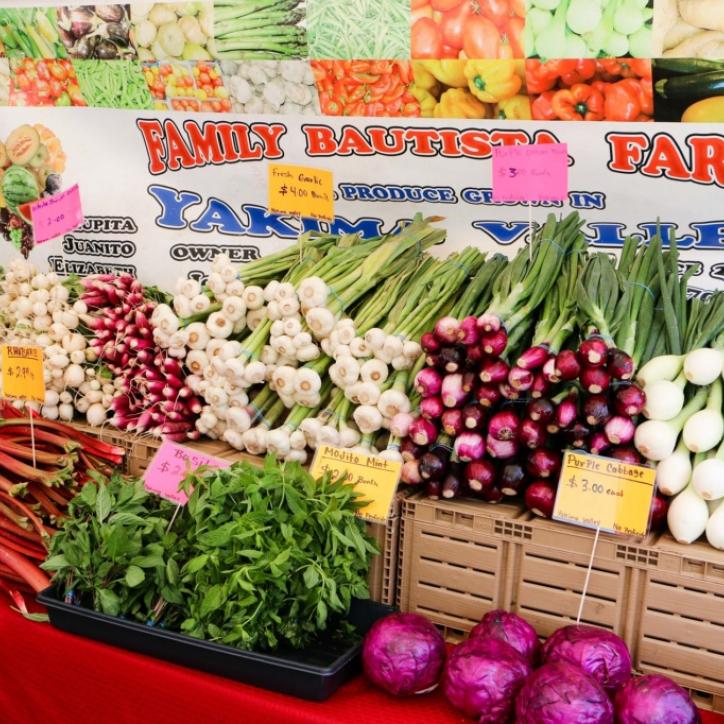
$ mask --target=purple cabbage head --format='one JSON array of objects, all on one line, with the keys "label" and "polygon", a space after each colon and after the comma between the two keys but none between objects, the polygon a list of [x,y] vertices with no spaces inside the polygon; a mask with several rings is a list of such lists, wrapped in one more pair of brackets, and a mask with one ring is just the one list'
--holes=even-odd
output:
[{"label": "purple cabbage head", "polygon": [[621,724],[697,724],[701,721],[700,714],[685,690],[667,677],[651,674],[632,679],[619,690],[615,698],[615,706],[616,720]]},{"label": "purple cabbage head", "polygon": [[395,613],[376,621],[365,637],[362,655],[365,675],[375,685],[396,696],[402,696],[423,693],[434,688],[438,683],[445,658],[445,645],[443,637],[431,622],[423,616],[412,613]]},{"label": "purple cabbage head", "polygon": [[563,660],[578,666],[586,673],[595,679],[609,692],[614,692],[631,678],[632,661],[627,647],[622,639],[611,632],[594,626],[578,625],[570,625],[557,630],[543,645],[543,659],[545,663]]},{"label": "purple cabbage head", "polygon": [[451,705],[468,716],[478,718],[479,724],[505,724],[511,718],[516,695],[531,672],[531,666],[516,650],[501,640],[484,638],[471,638],[454,648],[450,654],[444,670],[442,683],[444,693]]},{"label": "purple cabbage head", "polygon": [[529,677],[523,686],[516,701],[516,724],[613,724],[614,720],[613,707],[606,692],[600,684],[576,666],[565,661],[558,661],[551,663],[546,663]]},{"label": "purple cabbage head", "polygon": [[475,626],[470,633],[471,638],[481,637],[501,640],[513,647],[519,653],[532,665],[536,663],[540,649],[540,643],[535,630],[526,620],[516,614],[500,610],[493,610],[484,615],[480,623]]}]

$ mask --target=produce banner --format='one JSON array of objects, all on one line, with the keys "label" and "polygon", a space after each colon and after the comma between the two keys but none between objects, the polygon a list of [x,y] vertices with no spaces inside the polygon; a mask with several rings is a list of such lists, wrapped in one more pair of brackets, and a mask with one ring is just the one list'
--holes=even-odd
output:
[{"label": "produce banner", "polygon": [[[589,245],[606,252],[617,252],[628,234],[649,238],[660,223],[664,238],[676,233],[684,266],[693,266],[693,294],[722,287],[724,276],[724,135],[718,125],[600,123],[588,124],[410,119],[349,119],[295,116],[191,114],[60,108],[6,108],[0,116],[3,209],[0,214],[0,265],[21,251],[41,267],[47,266],[62,275],[126,271],[169,289],[180,275],[204,277],[216,252],[224,251],[238,264],[295,242],[301,230],[317,229],[373,235],[394,230],[418,213],[440,217],[448,236],[441,253],[473,244],[487,250],[508,252],[526,242],[531,224],[541,224],[548,212],[580,211]],[[492,148],[504,144],[567,143],[569,174],[567,203],[492,202]],[[335,199],[333,221],[303,220],[268,212],[267,163],[278,162],[333,171]],[[34,247],[28,207],[43,193],[56,193],[78,183],[85,221],[80,228]]]}]

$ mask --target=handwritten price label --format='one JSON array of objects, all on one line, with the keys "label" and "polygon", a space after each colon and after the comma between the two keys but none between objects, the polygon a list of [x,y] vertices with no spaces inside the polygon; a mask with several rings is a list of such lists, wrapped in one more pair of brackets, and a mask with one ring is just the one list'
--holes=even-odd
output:
[{"label": "handwritten price label", "polygon": [[389,518],[393,499],[399,482],[402,466],[400,462],[386,460],[377,456],[359,453],[326,445],[318,448],[309,471],[313,477],[318,478],[329,472],[334,478],[344,476],[363,496],[362,501],[370,501],[356,513],[359,517],[376,521],[385,521]]},{"label": "handwritten price label", "polygon": [[268,206],[270,212],[300,217],[328,220],[333,220],[334,212],[333,175],[331,171],[301,166],[273,163],[268,165]]},{"label": "handwritten price label", "polygon": [[644,466],[626,463],[610,458],[567,451],[564,458],[553,515],[554,519],[586,527],[595,528],[621,535],[642,537],[647,534],[651,504],[655,483],[655,469]]},{"label": "handwritten price label", "polygon": [[551,201],[566,201],[568,197],[568,163],[567,144],[535,144],[511,146],[494,146],[492,152],[493,177],[492,182],[493,200],[501,202],[508,201],[530,202]]},{"label": "handwritten price label", "polygon": [[84,219],[80,199],[79,188],[76,184],[67,190],[35,202],[30,207],[34,241],[38,244],[60,236],[76,228],[82,224]]},{"label": "handwritten price label", "polygon": [[213,457],[196,450],[179,445],[165,440],[159,448],[144,474],[144,486],[148,491],[184,506],[188,501],[188,497],[185,492],[179,489],[179,485],[185,477],[203,465],[221,469],[229,467],[231,463],[225,460]]},{"label": "handwritten price label", "polygon": [[45,398],[45,387],[43,369],[43,352],[42,348],[35,346],[2,345],[2,390],[4,397],[12,399],[18,399],[43,403]]}]

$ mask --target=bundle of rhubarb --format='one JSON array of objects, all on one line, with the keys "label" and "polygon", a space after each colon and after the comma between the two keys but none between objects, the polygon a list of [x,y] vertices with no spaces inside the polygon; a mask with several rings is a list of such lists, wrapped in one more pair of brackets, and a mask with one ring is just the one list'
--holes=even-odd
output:
[{"label": "bundle of rhubarb", "polygon": [[6,401],[0,399],[0,597],[8,596],[20,611],[27,613],[23,594],[36,592],[48,586],[50,580],[38,566],[45,560],[50,539],[65,516],[69,502],[93,474],[108,475],[123,462],[123,449],[102,442],[62,423],[44,419],[33,412],[33,431],[29,419]]},{"label": "bundle of rhubarb", "polygon": [[[419,417],[412,422],[402,446],[404,483],[425,484],[428,496],[450,498],[468,494],[492,502],[520,494],[533,512],[548,517],[552,512],[563,449],[571,448],[633,462],[642,461],[632,444],[637,420],[646,401],[642,389],[631,381],[637,364],[658,347],[637,330],[652,328],[659,295],[657,258],[662,256],[660,238],[640,248],[636,240],[628,239],[618,266],[606,254],[585,255],[578,217],[574,214],[558,222],[551,216],[528,249],[522,250],[496,279],[491,304],[482,316],[444,317],[422,339],[427,365],[416,375],[415,386],[422,397]],[[657,525],[665,515],[665,503],[657,497],[654,508]]]}]

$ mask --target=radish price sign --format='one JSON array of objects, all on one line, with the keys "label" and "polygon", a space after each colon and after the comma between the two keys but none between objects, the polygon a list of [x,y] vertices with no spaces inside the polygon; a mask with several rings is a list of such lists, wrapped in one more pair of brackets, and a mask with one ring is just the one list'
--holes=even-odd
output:
[{"label": "radish price sign", "polygon": [[62,192],[39,200],[33,203],[30,208],[34,241],[38,244],[60,236],[79,227],[84,220],[81,204],[78,184],[77,184]]},{"label": "radish price sign", "polygon": [[310,218],[332,221],[334,216],[333,172],[316,168],[284,164],[270,163],[268,167],[268,206],[270,212],[301,218]]},{"label": "radish price sign", "polygon": [[147,490],[180,505],[185,505],[188,501],[188,495],[183,491],[178,487],[185,477],[200,467],[204,465],[214,468],[226,468],[231,465],[229,461],[213,457],[199,451],[179,445],[169,441],[164,441],[156,453],[144,474],[144,485]]},{"label": "radish price sign", "polygon": [[362,496],[362,502],[369,501],[356,513],[359,517],[377,522],[384,522],[389,518],[393,499],[400,479],[402,463],[395,461],[387,460],[378,456],[356,452],[348,449],[342,449],[327,445],[323,445],[318,448],[310,468],[310,474],[316,479],[328,473],[334,478],[345,477]]},{"label": "radish price sign", "polygon": [[45,399],[45,388],[43,364],[43,349],[36,346],[2,345],[2,395],[7,398],[43,403]]},{"label": "radish price sign", "polygon": [[627,463],[606,457],[567,451],[564,457],[553,514],[554,519],[625,536],[644,537],[648,531],[651,503],[655,485],[655,470],[649,467]]},{"label": "radish price sign", "polygon": [[492,192],[493,202],[519,202],[568,201],[568,151],[566,143],[546,143],[544,144],[512,145],[494,146],[492,150]]}]

